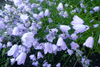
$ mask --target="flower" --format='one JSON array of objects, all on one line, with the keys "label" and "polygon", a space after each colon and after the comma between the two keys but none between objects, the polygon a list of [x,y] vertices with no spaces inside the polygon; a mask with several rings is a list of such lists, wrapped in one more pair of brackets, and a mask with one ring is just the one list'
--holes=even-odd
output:
[{"label": "flower", "polygon": [[81,18],[76,15],[73,17],[73,21],[71,23],[72,25],[83,24],[84,22]]},{"label": "flower", "polygon": [[71,45],[71,49],[76,50],[77,50],[77,49],[79,46],[77,43],[73,42],[69,45]]},{"label": "flower", "polygon": [[50,16],[49,9],[46,9],[45,12],[45,16],[49,17]]},{"label": "flower", "polygon": [[38,52],[37,55],[37,59],[43,58],[43,56],[41,52]]},{"label": "flower", "polygon": [[67,46],[62,37],[59,37],[57,41],[57,44],[55,44],[63,50],[66,50],[67,48]]},{"label": "flower", "polygon": [[37,67],[39,62],[37,61],[36,61],[31,64]]},{"label": "flower", "polygon": [[57,8],[58,12],[59,10],[63,10],[63,4],[61,3],[59,3]]},{"label": "flower", "polygon": [[72,34],[71,36],[72,40],[76,40],[78,37],[76,34]]},{"label": "flower", "polygon": [[26,14],[21,14],[20,17],[20,19],[24,22],[28,20],[29,16]]},{"label": "flower", "polygon": [[69,26],[65,25],[60,25],[60,27],[59,27],[61,31],[67,33],[65,32],[69,32],[67,31],[71,29]]},{"label": "flower", "polygon": [[35,61],[36,59],[35,55],[34,54],[29,56],[31,60]]},{"label": "flower", "polygon": [[67,51],[70,56],[73,54],[73,50],[68,49]]},{"label": "flower", "polygon": [[40,17],[43,18],[44,18],[44,14],[42,10],[39,14]]},{"label": "flower", "polygon": [[18,36],[20,34],[19,29],[18,27],[14,27],[12,31],[12,35],[14,35]]},{"label": "flower", "polygon": [[21,39],[23,41],[23,45],[29,48],[32,46],[32,42],[33,44],[36,40],[34,38],[34,33],[30,32],[26,32],[28,33],[24,33]]},{"label": "flower", "polygon": [[44,46],[44,54],[47,54],[47,52],[52,53],[52,48],[53,50],[52,45],[51,43],[46,43],[42,46]]},{"label": "flower", "polygon": [[24,65],[26,58],[26,53],[22,52],[16,59],[18,65],[24,64],[22,65]]},{"label": "flower", "polygon": [[10,61],[12,66],[15,62],[17,60],[15,58],[11,58]]},{"label": "flower", "polygon": [[100,43],[100,34],[99,37],[98,43]]},{"label": "flower", "polygon": [[5,26],[4,22],[0,20],[0,29],[4,29],[5,27]]},{"label": "flower", "polygon": [[18,50],[19,50],[18,45],[13,45],[7,53],[8,56],[13,56],[11,55],[15,56],[17,54]]},{"label": "flower", "polygon": [[61,64],[59,62],[56,66],[56,67],[60,67]]},{"label": "flower", "polygon": [[85,40],[85,44],[84,42],[83,45],[92,49],[93,47],[94,39],[91,35],[90,37],[88,37],[86,41]]},{"label": "flower", "polygon": [[99,6],[96,6],[92,9],[96,12],[99,11]]},{"label": "flower", "polygon": [[73,28],[74,29],[75,29],[74,33],[77,34],[77,33],[81,33],[88,30],[89,28],[90,27],[86,25],[76,24],[78,25],[74,25]]},{"label": "flower", "polygon": [[11,42],[7,42],[7,47],[13,46],[12,45],[12,43]]}]

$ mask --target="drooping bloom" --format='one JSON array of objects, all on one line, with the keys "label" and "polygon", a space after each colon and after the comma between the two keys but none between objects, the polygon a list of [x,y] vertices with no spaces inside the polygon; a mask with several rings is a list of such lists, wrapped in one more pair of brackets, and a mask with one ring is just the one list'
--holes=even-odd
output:
[{"label": "drooping bloom", "polygon": [[91,35],[90,37],[88,37],[86,41],[84,41],[86,42],[82,44],[87,47],[92,49],[93,47],[94,39]]},{"label": "drooping bloom", "polygon": [[46,9],[45,12],[45,16],[49,17],[50,15],[49,9]]},{"label": "drooping bloom", "polygon": [[90,27],[86,25],[76,24],[78,25],[74,25],[73,28],[74,30],[75,28],[75,33],[74,31],[75,34],[84,32],[88,30],[89,28]]},{"label": "drooping bloom", "polygon": [[23,43],[23,45],[24,45],[29,48],[31,47],[33,42],[35,41],[34,36],[35,35],[31,32],[27,32],[29,33],[24,33],[21,39],[22,39]]},{"label": "drooping bloom", "polygon": [[42,46],[44,46],[44,54],[47,54],[47,52],[50,53],[52,53],[52,48],[53,50],[52,45],[51,43],[46,43]]},{"label": "drooping bloom", "polygon": [[76,15],[73,17],[73,21],[71,23],[72,25],[83,24],[84,22],[81,18]]},{"label": "drooping bloom", "polygon": [[96,12],[99,11],[100,7],[99,9],[99,6],[96,6],[92,9]]},{"label": "drooping bloom", "polygon": [[20,34],[19,29],[18,27],[14,27],[12,31],[12,35],[14,35],[18,36]]},{"label": "drooping bloom", "polygon": [[43,58],[43,56],[41,52],[38,52],[37,55],[37,59]]},{"label": "drooping bloom", "polygon": [[34,54],[29,56],[31,60],[35,61],[36,60],[36,56]]},{"label": "drooping bloom", "polygon": [[71,36],[72,40],[76,40],[78,37],[76,34],[72,34]]},{"label": "drooping bloom", "polygon": [[63,4],[61,3],[59,3],[57,8],[58,12],[59,10],[63,10]]},{"label": "drooping bloom", "polygon": [[60,29],[61,31],[67,33],[65,32],[69,32],[67,31],[71,29],[69,26],[65,25],[60,25]]},{"label": "drooping bloom", "polygon": [[19,50],[18,45],[13,45],[7,53],[8,56],[12,56],[13,54],[13,56],[17,54],[18,50]]},{"label": "drooping bloom", "polygon": [[71,45],[71,49],[76,50],[77,50],[77,49],[79,46],[77,43],[73,42],[69,45]]},{"label": "drooping bloom", "polygon": [[20,14],[20,19],[24,22],[28,20],[29,16],[26,14],[22,14],[21,16]]},{"label": "drooping bloom", "polygon": [[5,25],[3,21],[0,20],[0,29],[4,29]]},{"label": "drooping bloom", "polygon": [[99,37],[98,43],[100,43],[100,34]]},{"label": "drooping bloom", "polygon": [[60,67],[61,65],[59,62],[56,66],[56,67]]},{"label": "drooping bloom", "polygon": [[44,18],[44,14],[42,10],[39,14],[40,17],[43,18]]},{"label": "drooping bloom", "polygon": [[37,61],[36,61],[31,64],[35,66],[38,67],[39,62]]},{"label": "drooping bloom", "polygon": [[23,52],[16,58],[16,60],[18,65],[24,64],[22,65],[24,65],[26,58],[27,54]]},{"label": "drooping bloom", "polygon": [[67,51],[70,56],[73,54],[73,50],[68,49]]},{"label": "drooping bloom", "polygon": [[17,60],[15,58],[11,58],[10,61],[12,66],[15,62]]},{"label": "drooping bloom", "polygon": [[7,42],[7,47],[13,46],[12,45],[12,43],[11,42]]},{"label": "drooping bloom", "polygon": [[57,41],[57,44],[55,44],[63,50],[66,50],[67,48],[67,46],[62,37],[59,37]]}]

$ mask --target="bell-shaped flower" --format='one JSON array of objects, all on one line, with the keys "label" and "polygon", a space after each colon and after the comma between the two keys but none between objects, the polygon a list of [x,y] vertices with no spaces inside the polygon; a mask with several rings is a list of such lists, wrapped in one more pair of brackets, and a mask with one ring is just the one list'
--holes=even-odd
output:
[{"label": "bell-shaped flower", "polygon": [[88,30],[89,28],[90,27],[86,25],[76,24],[78,25],[74,25],[73,28],[74,30],[75,28],[75,33],[74,31],[75,34],[84,32]]},{"label": "bell-shaped flower", "polygon": [[73,42],[69,45],[71,45],[71,49],[76,50],[77,50],[77,49],[79,46],[77,43]]},{"label": "bell-shaped flower", "polygon": [[58,11],[63,10],[63,4],[61,3],[59,3],[57,9]]},{"label": "bell-shaped flower", "polygon": [[14,35],[18,36],[20,33],[19,28],[18,27],[14,27],[12,31],[12,35]]},{"label": "bell-shaped flower", "polygon": [[94,38],[91,36],[87,38],[85,42],[85,43],[82,44],[87,47],[92,49],[93,48]]},{"label": "bell-shaped flower", "polygon": [[10,61],[12,66],[15,62],[17,60],[15,58],[11,58]]},{"label": "bell-shaped flower", "polygon": [[71,29],[69,26],[65,25],[60,25],[60,27],[59,27],[61,31],[67,33],[65,32],[69,32],[67,31]]},{"label": "bell-shaped flower", "polygon": [[66,50],[67,48],[67,46],[62,37],[59,37],[57,41],[57,44],[55,44],[63,50]]},{"label": "bell-shaped flower", "polygon": [[49,9],[46,9],[45,12],[45,16],[49,17],[50,15]]},{"label": "bell-shaped flower", "polygon": [[33,17],[37,20],[41,19],[39,18],[41,17],[37,14],[33,14]]},{"label": "bell-shaped flower", "polygon": [[28,33],[24,33],[21,39],[22,39],[23,43],[23,45],[29,48],[33,45],[32,44],[36,41],[34,38],[34,33],[30,32],[26,32]]},{"label": "bell-shaped flower", "polygon": [[73,50],[68,49],[67,51],[70,56],[73,54]]},{"label": "bell-shaped flower", "polygon": [[8,56],[11,56],[14,55],[12,56],[16,55],[19,50],[18,45],[13,45],[7,53]]},{"label": "bell-shaped flower", "polygon": [[12,45],[12,43],[11,42],[7,42],[7,47],[13,46]]},{"label": "bell-shaped flower", "polygon": [[34,54],[29,56],[31,60],[35,61],[36,60],[36,56]]},{"label": "bell-shaped flower", "polygon": [[22,14],[21,16],[20,14],[20,19],[24,22],[28,20],[29,16],[26,14]]},{"label": "bell-shaped flower", "polygon": [[16,58],[16,60],[18,65],[24,64],[22,65],[24,65],[26,58],[27,54],[23,52]]},{"label": "bell-shaped flower", "polygon": [[99,36],[98,43],[100,43],[100,34]]},{"label": "bell-shaped flower", "polygon": [[41,52],[38,52],[37,55],[37,59],[43,58],[43,56]]},{"label": "bell-shaped flower", "polygon": [[76,40],[78,37],[76,34],[72,34],[71,36],[72,40]]},{"label": "bell-shaped flower", "polygon": [[53,50],[52,45],[51,43],[46,43],[42,46],[44,46],[44,54],[47,54],[47,52],[50,53],[52,53]]},{"label": "bell-shaped flower", "polygon": [[4,22],[0,20],[0,29],[4,29],[5,27],[5,26]]},{"label": "bell-shaped flower", "polygon": [[39,62],[37,61],[36,61],[31,64],[35,66],[38,67]]},{"label": "bell-shaped flower", "polygon": [[61,65],[59,62],[56,66],[56,67],[60,67]]},{"label": "bell-shaped flower", "polygon": [[99,11],[100,7],[99,9],[99,6],[96,6],[92,9],[96,12]]},{"label": "bell-shaped flower", "polygon": [[72,20],[71,25],[83,24],[84,22],[81,18],[76,15],[73,17],[73,22]]},{"label": "bell-shaped flower", "polygon": [[40,17],[43,18],[44,18],[44,14],[42,10],[39,14]]}]

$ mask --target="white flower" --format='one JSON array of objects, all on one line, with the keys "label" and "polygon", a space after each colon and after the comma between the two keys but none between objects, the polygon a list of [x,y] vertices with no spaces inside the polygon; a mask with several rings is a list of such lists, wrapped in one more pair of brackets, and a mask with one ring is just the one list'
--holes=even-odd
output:
[{"label": "white flower", "polygon": [[8,56],[13,56],[11,55],[15,56],[17,54],[18,50],[19,50],[18,45],[13,45],[7,53]]},{"label": "white flower", "polygon": [[73,54],[73,50],[68,49],[67,51],[70,56]]},{"label": "white flower", "polygon": [[36,41],[34,38],[34,34],[31,32],[27,32],[29,33],[24,33],[21,39],[22,39],[23,43],[23,45],[24,45],[29,48],[33,45],[31,44]]},{"label": "white flower", "polygon": [[46,9],[45,12],[45,16],[49,17],[50,16],[49,9]]},{"label": "white flower", "polygon": [[26,53],[24,53],[22,52],[16,59],[18,65],[24,64],[22,65],[24,65],[26,58]]},{"label": "white flower", "polygon": [[72,25],[83,24],[84,22],[81,18],[76,15],[73,17],[73,21],[71,23]]},{"label": "white flower", "polygon": [[63,32],[69,32],[67,31],[71,29],[69,26],[65,25],[60,25],[60,30]]},{"label": "white flower", "polygon": [[43,58],[43,56],[41,52],[38,52],[37,55],[37,59]]},{"label": "white flower", "polygon": [[94,39],[91,35],[90,37],[88,37],[86,41],[85,40],[85,44],[84,42],[83,45],[92,49],[93,47]]},{"label": "white flower", "polygon": [[23,14],[19,16],[21,17],[20,18],[23,22],[27,21],[29,16],[27,14]]},{"label": "white flower", "polygon": [[58,12],[59,10],[63,10],[63,4],[61,3],[59,3],[57,8]]},{"label": "white flower", "polygon": [[72,34],[71,36],[72,40],[76,40],[78,37],[76,34]]},{"label": "white flower", "polygon": [[15,62],[17,60],[15,58],[11,58],[10,61],[12,66]]},{"label": "white flower", "polygon": [[73,28],[74,30],[75,28],[75,32],[73,33],[77,33],[75,34],[80,33],[87,31],[89,28],[89,26],[80,24],[76,24],[78,25],[74,25]]},{"label": "white flower", "polygon": [[92,9],[96,12],[99,11],[99,6],[96,6]]},{"label": "white flower", "polygon": [[67,46],[62,37],[59,37],[57,41],[57,44],[56,45],[60,47],[62,50],[66,50],[67,48]]},{"label": "white flower", "polygon": [[71,45],[71,49],[76,50],[77,50],[77,49],[79,46],[77,43],[73,42],[69,45]]},{"label": "white flower", "polygon": [[100,34],[99,37],[98,43],[100,43]]},{"label": "white flower", "polygon": [[12,35],[14,35],[18,36],[20,34],[19,29],[18,27],[14,27],[12,31]]}]

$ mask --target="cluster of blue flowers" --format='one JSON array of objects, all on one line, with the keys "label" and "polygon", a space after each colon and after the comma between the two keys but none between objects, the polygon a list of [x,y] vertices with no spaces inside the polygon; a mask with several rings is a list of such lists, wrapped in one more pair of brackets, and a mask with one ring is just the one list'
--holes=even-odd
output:
[{"label": "cluster of blue flowers", "polygon": [[[57,52],[63,51],[67,51],[66,55],[68,52],[69,56],[70,56],[75,53],[76,55],[76,56],[83,65],[83,67],[88,67],[90,64],[90,60],[85,55],[82,57],[83,53],[80,49],[79,50],[80,46],[79,44],[75,42],[80,36],[79,36],[76,34],[83,33],[91,28],[89,26],[84,24],[84,20],[78,16],[76,15],[73,16],[73,20],[70,22],[71,26],[69,25],[57,25],[59,26],[51,29],[49,29],[47,25],[47,27],[45,31],[44,30],[44,34],[46,30],[47,31],[50,32],[42,39],[47,41],[45,42],[40,42],[40,39],[37,37],[34,36],[37,34],[42,34],[36,32],[41,29],[43,26],[43,21],[40,20],[44,18],[45,17],[49,18],[47,23],[54,23],[51,17],[50,18],[51,13],[49,9],[47,7],[44,11],[43,9],[44,7],[40,4],[45,1],[50,5],[52,4],[57,5],[56,10],[60,12],[59,13],[58,15],[64,18],[66,18],[70,15],[66,12],[68,11],[64,11],[64,6],[62,2],[61,2],[58,4],[56,4],[55,0],[52,2],[45,0],[37,0],[39,1],[39,5],[38,3],[29,3],[29,0],[8,0],[14,3],[13,4],[13,5],[6,4],[3,10],[0,10],[0,45],[0,49],[6,48],[10,48],[9,49],[6,54],[8,55],[6,56],[10,56],[14,57],[10,59],[11,65],[13,65],[17,60],[17,64],[19,65],[23,64],[23,66],[26,61],[27,63],[26,57],[29,57],[32,62],[32,66],[33,65],[38,67],[39,61],[38,63],[38,59],[43,58],[44,58],[44,54],[45,55],[48,53],[57,55]],[[8,40],[7,44],[2,43],[5,36],[12,37],[10,36],[18,37],[16,36],[20,37],[21,42],[20,44],[16,42],[17,43],[13,43],[9,41]],[[90,36],[89,36],[83,44],[83,46],[87,47],[91,49],[93,49],[94,39],[92,35]],[[32,47],[33,48],[39,51],[35,54],[37,54],[37,56],[34,54],[29,55],[31,56],[27,56],[28,52],[29,54]],[[52,65],[46,61],[46,58],[42,66],[45,67],[51,67]],[[97,6],[92,9],[94,10],[89,12],[91,13],[99,11],[99,6]],[[65,41],[66,39],[71,39],[70,46],[69,48]],[[76,11],[79,12],[79,10],[77,9],[71,11],[71,14],[75,13]],[[73,32],[70,36],[69,31],[73,29],[74,29],[74,34]],[[85,6],[81,2],[80,6],[85,9]],[[55,65],[58,67],[62,66],[61,63],[59,63]],[[95,23],[94,28],[96,28],[100,25],[96,24]],[[57,39],[56,43],[53,43],[54,39]],[[70,5],[66,4],[65,5],[66,8]],[[35,10],[32,9],[37,9],[38,13],[37,14]],[[99,38],[98,43],[100,43],[100,35]],[[91,20],[90,23],[91,23],[95,20]],[[59,31],[61,31],[61,34],[58,34]],[[85,10],[84,10],[84,12],[88,12]],[[78,58],[81,57],[80,59]]]}]

